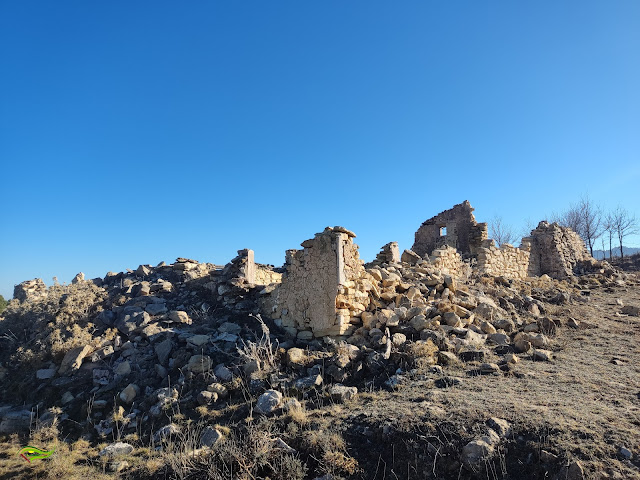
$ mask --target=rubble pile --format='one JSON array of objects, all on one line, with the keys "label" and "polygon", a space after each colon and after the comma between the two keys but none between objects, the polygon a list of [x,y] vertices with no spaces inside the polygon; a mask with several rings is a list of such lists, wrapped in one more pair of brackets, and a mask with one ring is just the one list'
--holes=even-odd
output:
[{"label": "rubble pile", "polygon": [[[589,258],[567,229],[542,222],[520,249],[511,246],[493,247],[484,236],[485,227],[472,221],[466,228],[479,238],[465,240],[466,254],[447,241],[427,252],[424,242],[400,255],[397,243],[389,242],[373,262],[365,265],[359,256],[354,233],[343,227],[330,227],[301,243],[302,249],[287,251],[283,268],[255,264],[253,250],[243,249],[225,267],[179,257],[173,264],[147,265],[89,281],[79,274],[71,285],[46,287],[40,278],[19,284],[1,322],[0,378],[3,382],[0,403],[0,434],[29,428],[35,411],[43,412],[41,422],[56,416],[72,432],[100,441],[110,437],[114,431],[144,431],[157,440],[175,434],[174,416],[210,409],[221,411],[254,397],[257,415],[272,415],[306,399],[312,390],[338,403],[351,402],[364,388],[398,389],[415,374],[428,375],[434,388],[448,388],[464,380],[446,369],[455,366],[475,375],[522,375],[529,361],[554,361],[553,340],[563,328],[579,328],[579,321],[564,325],[554,314],[556,306],[587,302],[589,289],[633,283],[635,278]],[[490,435],[466,446],[464,461],[472,464],[501,440]],[[10,335],[26,324],[31,325],[24,344]],[[461,242],[462,232],[449,220],[445,229]],[[212,426],[207,444],[214,444],[223,433]],[[58,356],[50,350],[51,341],[60,343]],[[440,220],[422,226],[422,235],[427,227],[440,227]],[[528,257],[536,257],[534,277]],[[514,259],[496,261],[498,255]]]}]

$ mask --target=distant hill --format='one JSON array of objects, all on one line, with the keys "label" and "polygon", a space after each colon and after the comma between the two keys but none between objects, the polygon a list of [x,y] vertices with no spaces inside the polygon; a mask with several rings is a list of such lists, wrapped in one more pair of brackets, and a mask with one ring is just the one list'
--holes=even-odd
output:
[{"label": "distant hill", "polygon": [[[623,252],[624,256],[628,256],[640,252],[640,248],[630,247],[623,247]],[[604,257],[603,250],[594,250],[593,254],[594,258],[599,260],[604,258]],[[613,248],[613,257],[620,256],[620,251],[619,246]],[[604,253],[606,253],[606,258],[609,258],[609,250],[606,250]]]}]

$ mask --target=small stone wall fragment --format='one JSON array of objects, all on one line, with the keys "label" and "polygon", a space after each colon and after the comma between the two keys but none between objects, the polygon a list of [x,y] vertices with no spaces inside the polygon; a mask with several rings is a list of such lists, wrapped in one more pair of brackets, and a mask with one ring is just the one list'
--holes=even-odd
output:
[{"label": "small stone wall fragment", "polygon": [[273,266],[269,265],[255,264],[255,285],[268,285],[276,283],[280,283],[282,280],[282,273],[275,270]]},{"label": "small stone wall fragment", "polygon": [[361,314],[369,304],[368,290],[373,287],[358,255],[358,247],[352,242],[355,234],[341,227],[327,228],[321,233],[316,234],[315,238],[302,242],[303,250],[288,250],[286,254],[285,269],[281,284],[277,286],[265,301],[265,310],[278,324],[303,338],[307,336],[306,332],[316,337],[328,335],[344,335],[354,330],[354,324],[359,323]]},{"label": "small stone wall fragment", "polygon": [[397,242],[389,242],[381,248],[381,251],[377,255],[375,260],[366,265],[369,266],[387,264],[400,263],[400,256],[398,244]]},{"label": "small stone wall fragment", "polygon": [[36,300],[47,296],[47,288],[42,279],[36,277],[36,279],[25,281],[15,286],[14,289],[13,298],[20,300],[22,302],[30,300]]},{"label": "small stone wall fragment", "polygon": [[434,250],[429,257],[431,264],[442,273],[458,277],[462,276],[465,269],[465,265],[460,254],[452,247],[447,245]]},{"label": "small stone wall fragment", "polygon": [[227,264],[223,268],[211,271],[210,276],[212,281],[205,286],[213,292],[217,301],[222,303],[226,307],[232,310],[241,311],[251,311],[255,309],[255,302],[250,298],[254,292],[256,283],[256,273],[257,269],[254,259],[254,252],[250,249],[238,250],[238,255]]}]

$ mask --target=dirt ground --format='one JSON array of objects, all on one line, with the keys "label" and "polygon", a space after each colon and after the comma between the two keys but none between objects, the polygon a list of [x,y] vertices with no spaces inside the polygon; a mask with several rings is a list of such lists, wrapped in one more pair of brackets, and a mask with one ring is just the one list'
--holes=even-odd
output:
[{"label": "dirt ground", "polygon": [[[403,382],[397,391],[363,394],[357,404],[348,409],[335,407],[333,423],[342,424],[346,436],[361,455],[355,454],[361,465],[369,465],[360,478],[552,478],[557,475],[566,478],[561,466],[577,460],[584,468],[584,478],[640,479],[640,317],[621,315],[618,299],[626,305],[640,305],[640,288],[635,286],[604,290],[592,290],[589,303],[558,307],[551,317],[562,321],[565,326],[558,329],[551,346],[556,358],[551,362],[534,362],[525,354],[512,373],[495,375],[473,375],[471,364],[445,368],[444,373],[462,379],[459,385],[444,389],[434,388],[434,379],[441,375],[418,375]],[[491,417],[501,417],[512,423],[513,433],[484,471],[473,472],[461,467],[458,457],[463,444],[487,432],[484,423]],[[556,456],[558,460],[545,462],[540,457],[542,449]],[[585,328],[574,329],[565,325],[571,316]],[[619,453],[622,446],[634,453],[630,461]]]},{"label": "dirt ground", "polygon": [[[306,409],[297,420],[286,413],[263,420],[263,427],[286,441],[309,466],[308,472],[295,476],[284,474],[280,478],[319,478],[327,472],[335,471],[334,476],[324,476],[323,480],[346,478],[375,480],[390,479],[621,479],[640,479],[640,317],[621,315],[621,304],[640,306],[640,285],[591,288],[588,302],[549,307],[548,315],[563,325],[551,337],[552,362],[533,361],[530,354],[519,354],[520,361],[507,371],[486,375],[478,375],[476,363],[472,362],[439,368],[427,366],[399,374],[396,386],[383,389],[373,386],[360,392],[353,402],[334,405],[321,391],[306,399]],[[140,446],[129,460],[131,468],[111,474],[97,458],[98,447],[78,442],[57,446],[66,454],[58,456],[54,463],[29,465],[15,455],[23,440],[15,438],[0,445],[0,478],[119,478],[126,479],[211,478],[205,470],[191,466],[190,473],[150,469],[159,459],[148,447]],[[467,443],[487,434],[487,421],[493,417],[505,419],[511,424],[511,432],[502,440],[491,458],[475,468],[463,466],[460,454]],[[228,422],[243,426],[251,416],[249,407],[237,406]],[[309,447],[319,445],[331,454],[319,459]],[[457,379],[459,384],[442,388],[442,377]],[[581,323],[579,329],[568,326],[571,317]],[[347,467],[332,469],[331,458]],[[341,443],[345,445],[331,451],[329,443]]]}]

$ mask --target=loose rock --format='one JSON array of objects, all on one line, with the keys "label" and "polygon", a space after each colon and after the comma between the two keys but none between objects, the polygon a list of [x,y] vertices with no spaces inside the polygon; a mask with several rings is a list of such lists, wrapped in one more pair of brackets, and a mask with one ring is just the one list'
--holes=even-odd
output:
[{"label": "loose rock", "polygon": [[255,408],[256,412],[268,415],[278,408],[281,405],[283,397],[279,391],[273,390],[268,390],[259,397]]}]

